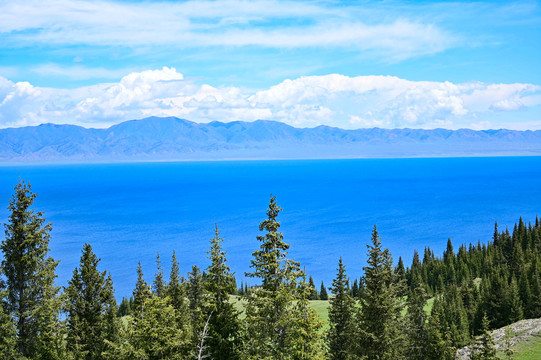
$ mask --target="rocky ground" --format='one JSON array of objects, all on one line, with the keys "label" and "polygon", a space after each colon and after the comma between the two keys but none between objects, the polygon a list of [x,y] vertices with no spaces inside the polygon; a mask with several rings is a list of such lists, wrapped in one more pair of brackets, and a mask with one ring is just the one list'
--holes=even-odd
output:
[{"label": "rocky ground", "polygon": [[[503,328],[492,331],[492,336],[494,340],[496,349],[502,352],[506,345],[505,337],[506,329],[509,328],[511,337],[510,342],[511,346],[513,346],[540,333],[541,333],[541,319],[525,319],[527,320],[522,320]],[[465,347],[457,351],[457,358],[461,360],[470,360],[470,347]]]}]

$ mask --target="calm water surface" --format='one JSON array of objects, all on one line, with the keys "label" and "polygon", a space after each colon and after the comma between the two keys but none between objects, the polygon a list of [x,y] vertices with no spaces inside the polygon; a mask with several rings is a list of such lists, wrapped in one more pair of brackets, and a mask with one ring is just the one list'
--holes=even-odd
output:
[{"label": "calm water surface", "polygon": [[147,280],[151,282],[155,271],[155,255],[159,252],[167,274],[172,250],[176,251],[183,274],[194,264],[204,268],[209,264],[206,257],[215,222],[219,226],[230,265],[239,282],[250,266],[251,254],[257,247],[258,224],[264,219],[270,195],[274,194],[283,210],[279,217],[286,242],[291,244],[290,256],[300,262],[319,284],[323,280],[328,287],[335,275],[338,258],[342,256],[350,276],[360,276],[366,259],[366,248],[373,227],[376,223],[384,245],[390,249],[395,259],[402,255],[409,265],[415,248],[422,252],[427,244],[440,255],[450,237],[457,248],[460,243],[491,239],[495,220],[503,227],[512,227],[521,215],[527,221],[534,221],[537,214],[541,215],[541,157],[510,157],[504,158],[382,159],[356,160],[256,161],[20,166],[0,166],[0,221],[5,224],[8,214],[6,207],[19,177],[30,181],[34,191],[39,193],[35,205],[54,226],[50,246],[53,257],[61,261],[57,271],[59,285],[65,285],[78,263],[83,244],[88,241],[102,260],[100,268],[111,271],[118,297],[130,294],[135,283],[137,262],[141,261]]}]

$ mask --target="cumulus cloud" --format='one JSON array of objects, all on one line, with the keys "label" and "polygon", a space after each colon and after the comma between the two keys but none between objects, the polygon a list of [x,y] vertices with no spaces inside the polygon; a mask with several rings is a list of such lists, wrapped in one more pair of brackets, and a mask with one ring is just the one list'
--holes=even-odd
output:
[{"label": "cumulus cloud", "polygon": [[[107,83],[75,89],[57,89],[36,87],[26,82],[15,83],[0,77],[0,127],[31,125],[46,122],[78,124],[89,127],[105,127],[122,121],[149,116],[178,116],[198,122],[243,120],[250,121],[261,119],[280,121],[299,127],[312,127],[320,125],[327,125],[345,128],[378,127],[389,128],[482,127],[487,128],[496,126],[485,118],[495,114],[501,119],[503,113],[509,113],[508,120],[504,127],[515,128],[512,119],[518,112],[530,110],[539,115],[541,102],[541,87],[533,84],[486,84],[478,82],[458,84],[446,82],[412,81],[391,76],[364,76],[352,77],[336,74],[288,79],[267,89],[256,91],[245,91],[235,87],[216,87],[206,84],[199,84],[185,77],[173,68],[165,67],[161,69],[130,73],[116,83]],[[541,120],[536,127],[541,128]]]},{"label": "cumulus cloud", "polygon": [[5,46],[17,47],[36,44],[55,45],[79,45],[137,47],[171,46],[177,48],[199,48],[203,46],[253,46],[289,48],[308,47],[345,47],[352,50],[375,52],[389,60],[398,60],[439,52],[455,45],[458,38],[434,24],[387,14],[383,15],[365,6],[345,6],[337,7],[325,2],[302,2],[283,0],[274,1],[266,0],[187,1],[179,2],[134,2],[63,0],[30,0],[23,2],[16,0],[7,0],[0,3],[0,30]]}]

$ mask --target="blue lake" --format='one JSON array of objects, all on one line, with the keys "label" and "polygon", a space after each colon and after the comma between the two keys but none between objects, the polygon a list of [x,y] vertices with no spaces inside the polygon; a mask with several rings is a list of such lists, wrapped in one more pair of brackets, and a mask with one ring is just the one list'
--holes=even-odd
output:
[{"label": "blue lake", "polygon": [[264,220],[270,194],[276,195],[278,203],[283,209],[279,217],[286,242],[290,244],[290,257],[300,261],[318,285],[323,280],[328,287],[335,275],[338,258],[342,256],[350,276],[360,276],[366,259],[366,248],[373,226],[377,225],[384,246],[390,249],[396,261],[401,255],[409,266],[415,248],[421,253],[429,245],[440,256],[449,237],[457,249],[459,244],[490,240],[495,220],[504,228],[513,226],[520,216],[533,223],[537,214],[541,215],[541,157],[506,157],[499,158],[362,159],[352,160],[182,162],[166,163],[18,166],[0,166],[0,222],[6,223],[8,202],[19,178],[27,179],[38,194],[34,208],[42,211],[53,226],[50,248],[52,256],[61,262],[57,269],[59,285],[64,285],[79,262],[80,252],[85,242],[91,243],[95,252],[102,259],[100,268],[111,272],[118,298],[130,294],[135,283],[137,262],[141,262],[147,280],[151,282],[155,271],[155,255],[159,252],[167,275],[173,249],[177,254],[184,275],[196,264],[203,269],[208,265],[207,253],[215,222],[220,229],[229,263],[239,282],[250,266],[251,254],[259,245],[257,239],[259,223]]}]

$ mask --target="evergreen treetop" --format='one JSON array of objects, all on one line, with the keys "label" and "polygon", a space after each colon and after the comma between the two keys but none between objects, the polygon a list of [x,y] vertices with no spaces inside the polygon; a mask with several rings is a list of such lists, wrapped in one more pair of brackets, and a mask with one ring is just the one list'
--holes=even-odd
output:
[{"label": "evergreen treetop", "polygon": [[15,188],[15,192],[8,205],[9,215],[8,222],[5,226],[5,238],[0,245],[3,255],[0,272],[4,275],[7,293],[7,298],[5,303],[6,311],[12,316],[16,329],[16,345],[18,353],[22,356],[30,358],[37,358],[46,352],[55,357],[54,350],[42,348],[46,341],[44,337],[52,336],[53,330],[57,325],[61,303],[58,297],[60,288],[54,285],[54,281],[56,277],[55,270],[58,264],[52,257],[48,256],[51,224],[46,222],[42,212],[35,212],[31,207],[37,195],[32,192],[30,185],[21,180]]}]

